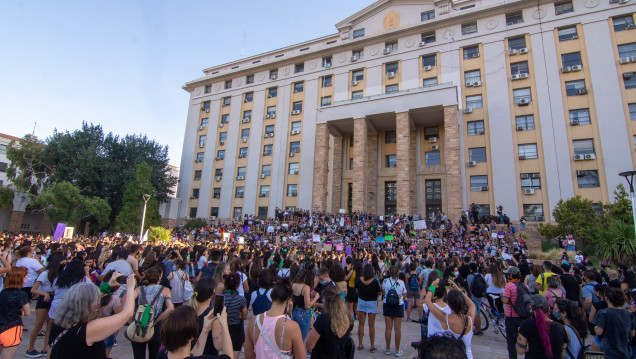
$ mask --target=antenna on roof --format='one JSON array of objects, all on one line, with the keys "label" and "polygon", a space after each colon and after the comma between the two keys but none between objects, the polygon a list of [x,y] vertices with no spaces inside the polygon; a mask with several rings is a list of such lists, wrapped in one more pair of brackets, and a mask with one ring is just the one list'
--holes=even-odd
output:
[{"label": "antenna on roof", "polygon": [[34,128],[33,126],[32,136],[34,136],[35,129],[37,124],[37,122],[34,122]]}]

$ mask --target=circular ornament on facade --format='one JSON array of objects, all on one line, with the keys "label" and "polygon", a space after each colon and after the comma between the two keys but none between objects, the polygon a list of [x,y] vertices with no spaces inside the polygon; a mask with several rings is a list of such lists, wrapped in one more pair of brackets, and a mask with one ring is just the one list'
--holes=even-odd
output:
[{"label": "circular ornament on facade", "polygon": [[586,8],[593,8],[599,5],[600,1],[601,0],[586,0],[584,4]]},{"label": "circular ornament on facade", "polygon": [[218,83],[215,87],[215,91],[219,91],[221,89],[221,85],[219,84]]},{"label": "circular ornament on facade", "polygon": [[373,55],[374,56],[378,54],[379,50],[377,47],[373,47],[373,49],[372,47],[370,51],[371,55]]},{"label": "circular ornament on facade", "polygon": [[263,74],[258,74],[260,75],[256,75],[258,76],[256,77],[259,82],[263,81],[265,77],[265,75]]},{"label": "circular ornament on facade", "polygon": [[236,81],[235,79],[235,84],[236,86],[240,86],[242,85],[242,81],[241,79],[237,79]]},{"label": "circular ornament on facade", "polygon": [[286,67],[283,71],[284,75],[289,75],[290,71],[289,67]]},{"label": "circular ornament on facade", "polygon": [[201,93],[201,89],[199,88],[197,88],[194,92],[195,95],[200,95]]},{"label": "circular ornament on facade", "polygon": [[415,43],[415,41],[411,39],[408,39],[405,44],[405,45],[407,48],[411,48]]},{"label": "circular ornament on facade", "polygon": [[387,13],[383,20],[383,26],[385,31],[387,30],[391,30],[397,28],[400,24],[400,15],[397,11],[392,10]]},{"label": "circular ornament on facade", "polygon": [[492,30],[496,28],[498,24],[498,21],[494,19],[492,19],[487,22],[486,27],[488,30]]},{"label": "circular ornament on facade", "polygon": [[312,69],[312,70],[316,68],[317,65],[315,61],[313,63],[312,61],[309,65],[310,69]]},{"label": "circular ornament on facade", "polygon": [[538,10],[534,11],[532,16],[533,16],[534,19],[541,19],[545,17],[546,15],[546,10],[543,8],[539,8]]},{"label": "circular ornament on facade", "polygon": [[338,58],[338,62],[342,63],[345,62],[347,57],[345,56],[347,55],[340,55]]}]

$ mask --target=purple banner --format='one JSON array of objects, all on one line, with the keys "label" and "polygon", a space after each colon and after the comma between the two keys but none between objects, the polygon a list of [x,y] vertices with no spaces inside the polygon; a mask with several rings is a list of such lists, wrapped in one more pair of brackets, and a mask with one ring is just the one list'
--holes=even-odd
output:
[{"label": "purple banner", "polygon": [[55,241],[59,240],[63,236],[65,229],[67,225],[64,223],[58,223],[55,230],[53,238],[53,241]]}]

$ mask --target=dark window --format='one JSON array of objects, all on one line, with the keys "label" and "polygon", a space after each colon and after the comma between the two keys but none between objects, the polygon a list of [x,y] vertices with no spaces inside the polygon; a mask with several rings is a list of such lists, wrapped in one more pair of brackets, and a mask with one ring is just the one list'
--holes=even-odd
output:
[{"label": "dark window", "polygon": [[482,187],[488,187],[488,176],[482,175],[478,176],[470,176],[470,190],[473,191],[482,191]]},{"label": "dark window", "polygon": [[230,106],[231,104],[231,97],[227,96],[229,97],[224,97],[222,100],[222,105],[223,107]]},{"label": "dark window", "polygon": [[395,155],[386,155],[385,158],[385,167],[388,168],[393,168],[397,166],[397,156]]},{"label": "dark window", "polygon": [[192,218],[197,218],[197,208],[195,207],[191,207],[189,211],[189,217]]},{"label": "dark window", "polygon": [[365,30],[364,28],[362,29],[358,29],[353,31],[353,39],[359,38],[365,36]]},{"label": "dark window", "polygon": [[219,208],[217,207],[211,207],[210,214],[211,218],[212,216],[216,218],[217,216],[218,218],[218,214]]},{"label": "dark window", "polygon": [[385,134],[385,144],[397,143],[396,142],[396,131],[386,131]]},{"label": "dark window", "polygon": [[636,76],[634,76],[634,72],[630,72],[626,73],[623,73],[623,77],[625,86],[625,89],[631,89],[636,88]]},{"label": "dark window", "polygon": [[221,116],[221,123],[224,124],[225,124],[229,122],[229,114],[224,114],[222,115]]},{"label": "dark window", "polygon": [[624,15],[626,16],[614,17],[613,20],[613,26],[615,31],[617,32],[635,28],[634,23],[633,16],[631,15]]},{"label": "dark window", "polygon": [[328,87],[332,86],[332,75],[327,75],[329,76],[324,76],[322,79],[322,87]]},{"label": "dark window", "polygon": [[435,19],[435,10],[429,10],[431,11],[422,12],[421,15],[421,20],[422,22],[427,21],[434,19]]},{"label": "dark window", "polygon": [[194,199],[198,199],[199,197],[199,189],[193,189],[192,192],[192,196]]},{"label": "dark window", "polygon": [[600,183],[598,174],[598,170],[587,170],[585,171],[577,171],[577,183],[579,188],[595,188],[600,187]]},{"label": "dark window", "polygon": [[528,130],[534,130],[535,128],[534,116],[532,115],[526,115],[524,116],[516,116],[515,121],[516,119],[516,129],[517,131]]},{"label": "dark window", "polygon": [[204,101],[202,104],[202,110],[206,112],[209,112],[210,108],[210,101]]},{"label": "dark window", "polygon": [[273,98],[277,97],[277,87],[273,87],[268,89],[268,93],[267,97],[269,98]]},{"label": "dark window", "polygon": [[268,216],[268,207],[258,207],[258,217],[263,218],[267,218]]},{"label": "dark window", "polygon": [[536,159],[538,158],[537,146],[536,144],[518,144],[519,160]]},{"label": "dark window", "polygon": [[508,39],[508,45],[509,49],[520,50],[518,49],[526,48],[526,41],[525,36],[521,36],[521,37],[512,38]]},{"label": "dark window", "polygon": [[574,80],[576,81],[571,81],[565,82],[566,94],[568,96],[573,96],[580,95],[584,94],[585,90],[585,81],[583,80]]},{"label": "dark window", "polygon": [[558,15],[567,13],[572,12],[574,11],[572,1],[563,1],[559,2],[555,2],[554,4],[555,8],[555,15]]},{"label": "dark window", "polygon": [[390,73],[396,74],[398,72],[398,68],[399,68],[398,62],[393,62],[391,63],[387,63],[385,66],[385,73],[388,75]]},{"label": "dark window", "polygon": [[360,91],[356,91],[352,92],[352,100],[360,99],[364,97],[364,93],[361,89]]},{"label": "dark window", "polygon": [[246,78],[246,84],[250,84],[254,83],[254,76],[253,74],[251,75],[247,75]]},{"label": "dark window", "polygon": [[213,198],[216,199],[220,199],[221,193],[221,188],[220,188],[216,187],[218,188],[213,188]]},{"label": "dark window", "polygon": [[485,162],[487,161],[486,152],[486,148],[482,147],[480,148],[470,148],[469,151],[469,161],[481,162]]},{"label": "dark window", "polygon": [[580,140],[574,140],[573,143],[573,151],[575,155],[578,155],[595,154],[594,146],[594,142],[593,139],[584,139]]},{"label": "dark window", "polygon": [[421,34],[421,42],[425,44],[433,43],[436,42],[436,35],[435,31],[431,31],[433,32],[429,32]]},{"label": "dark window", "polygon": [[631,60],[631,57],[636,56],[636,42],[634,43],[625,44],[621,45],[618,45],[619,57],[622,58],[629,57]]},{"label": "dark window", "polygon": [[292,111],[302,111],[303,103],[302,101],[297,101],[299,102],[294,102],[292,106]]},{"label": "dark window", "polygon": [[395,93],[399,92],[399,85],[395,84],[396,85],[390,85],[386,86],[385,92],[388,94]]},{"label": "dark window", "polygon": [[479,46],[470,46],[472,47],[467,47],[463,48],[463,58],[466,59],[476,58],[480,56],[479,51]]},{"label": "dark window", "polygon": [[520,174],[521,180],[521,188],[522,190],[529,189],[541,189],[541,183],[540,174],[538,173],[522,173]]},{"label": "dark window", "polygon": [[231,89],[232,87],[232,80],[226,80],[225,83],[224,88],[227,89]]},{"label": "dark window", "polygon": [[440,165],[441,163],[441,159],[440,152],[438,151],[434,151],[432,152],[426,152],[425,155],[425,165]]},{"label": "dark window", "polygon": [[479,135],[483,135],[485,132],[484,123],[483,119],[479,121],[471,121],[467,122],[467,130],[468,136]]},{"label": "dark window", "polygon": [[294,88],[293,92],[296,93],[305,91],[304,90],[304,82],[296,82],[298,83],[294,83],[293,88]]},{"label": "dark window", "polygon": [[541,204],[524,204],[523,207],[523,215],[526,220],[531,221],[543,221],[544,219],[543,205]]},{"label": "dark window", "polygon": [[212,89],[212,85],[205,85],[204,92],[206,94],[211,93]]},{"label": "dark window", "polygon": [[572,27],[567,27],[558,29],[558,37],[560,42],[567,41],[575,39],[578,39],[578,35],[576,26],[570,26]]},{"label": "dark window", "polygon": [[562,61],[563,67],[580,66],[582,65],[580,52],[572,52],[574,53],[562,54]]},{"label": "dark window", "polygon": [[477,24],[476,20],[475,22],[471,22],[462,24],[461,27],[462,31],[462,35],[466,35],[470,34],[475,33],[478,31]]},{"label": "dark window", "polygon": [[579,109],[569,110],[569,116],[570,124],[573,125],[587,125],[591,124],[590,117],[589,109],[585,108],[586,109]]},{"label": "dark window", "polygon": [[524,22],[523,17],[522,11],[518,11],[514,12],[508,13],[506,15],[506,23],[508,26]]},{"label": "dark window", "polygon": [[[202,172],[201,170],[196,170],[194,173],[194,180],[201,180]],[[0,171],[2,167],[1,164],[0,162],[0,164]]]},{"label": "dark window", "polygon": [[297,63],[299,64],[295,64],[294,71],[296,73],[300,73],[304,72],[304,63]]},{"label": "dark window", "polygon": [[330,106],[332,104],[332,100],[331,96],[323,96],[325,97],[321,97],[321,106]]},{"label": "dark window", "polygon": [[264,145],[263,155],[266,156],[272,155],[273,147],[272,143],[267,145]]},{"label": "dark window", "polygon": [[434,53],[433,55],[429,55],[425,56],[422,57],[422,65],[423,67],[430,66],[436,66],[436,59],[437,57]]},{"label": "dark window", "polygon": [[244,102],[252,102],[253,100],[253,92],[249,92],[245,94],[245,97]]},{"label": "dark window", "polygon": [[524,74],[529,74],[528,62],[526,61],[522,61],[524,62],[511,63],[511,74],[515,75]]}]

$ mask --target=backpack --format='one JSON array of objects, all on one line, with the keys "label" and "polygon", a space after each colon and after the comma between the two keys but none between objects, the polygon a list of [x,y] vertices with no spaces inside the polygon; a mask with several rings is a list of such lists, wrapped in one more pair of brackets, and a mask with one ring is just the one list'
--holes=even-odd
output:
[{"label": "backpack", "polygon": [[255,316],[263,313],[270,309],[272,303],[270,299],[268,299],[267,295],[270,290],[271,292],[271,289],[267,289],[262,295],[258,289],[256,292],[256,297],[252,305],[252,309]]},{"label": "backpack", "polygon": [[388,306],[397,307],[395,306],[400,306],[399,300],[399,296],[396,290],[396,289],[395,285],[398,283],[391,283],[389,278],[389,281],[391,284],[390,290],[387,292],[386,301],[386,305]]},{"label": "backpack", "polygon": [[412,291],[419,291],[419,284],[417,276],[415,276],[409,273],[409,282],[408,280],[409,286],[409,290]]},{"label": "backpack", "polygon": [[528,288],[524,285],[519,282],[513,282],[517,289],[517,299],[513,306],[513,309],[516,314],[523,318],[530,317],[532,314],[531,305],[535,303],[530,292]]},{"label": "backpack", "polygon": [[470,288],[472,295],[477,298],[481,298],[485,297],[488,286],[483,276],[479,274],[471,274],[474,278],[472,282],[472,286]]},{"label": "backpack", "polygon": [[145,343],[151,340],[154,334],[154,329],[155,311],[153,306],[156,302],[163,291],[159,290],[150,303],[147,303],[147,300],[144,287],[140,287],[140,294],[141,303],[138,307],[133,317],[133,322],[129,324],[128,328],[125,332],[125,337],[133,342],[140,343]]}]

